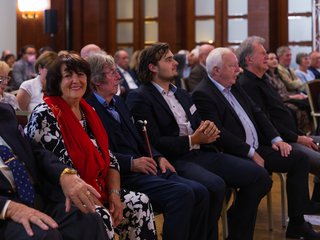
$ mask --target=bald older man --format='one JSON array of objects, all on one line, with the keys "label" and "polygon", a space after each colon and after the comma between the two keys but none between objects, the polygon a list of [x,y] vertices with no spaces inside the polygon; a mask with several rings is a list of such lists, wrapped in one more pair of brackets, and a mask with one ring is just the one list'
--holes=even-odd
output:
[{"label": "bald older man", "polygon": [[192,69],[190,74],[187,80],[188,87],[190,92],[192,92],[201,80],[207,75],[206,70],[205,63],[206,65],[206,59],[208,55],[214,48],[212,45],[206,44],[204,44],[199,47],[199,55],[198,60],[199,58],[199,64],[198,64]]},{"label": "bald older man", "polygon": [[96,53],[101,51],[101,48],[98,46],[94,44],[87,44],[89,45],[85,45],[81,50],[80,53],[81,57],[85,59],[91,55],[91,54]]}]

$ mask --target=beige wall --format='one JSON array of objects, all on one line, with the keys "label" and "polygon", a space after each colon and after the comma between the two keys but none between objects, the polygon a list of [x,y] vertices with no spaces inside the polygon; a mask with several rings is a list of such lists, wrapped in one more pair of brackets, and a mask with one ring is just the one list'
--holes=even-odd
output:
[{"label": "beige wall", "polygon": [[7,49],[16,54],[17,50],[16,49],[17,36],[16,25],[16,0],[0,0],[0,55],[4,49]]}]

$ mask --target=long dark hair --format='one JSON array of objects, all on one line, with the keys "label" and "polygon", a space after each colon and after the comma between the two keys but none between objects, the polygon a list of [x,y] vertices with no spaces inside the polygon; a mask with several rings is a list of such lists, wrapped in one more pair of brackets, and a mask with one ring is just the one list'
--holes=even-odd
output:
[{"label": "long dark hair", "polygon": [[153,45],[144,49],[141,53],[139,59],[138,72],[139,78],[143,83],[147,83],[152,81],[152,73],[149,69],[149,64],[157,65],[157,64],[161,59],[169,50],[169,45],[166,43],[157,43]]}]

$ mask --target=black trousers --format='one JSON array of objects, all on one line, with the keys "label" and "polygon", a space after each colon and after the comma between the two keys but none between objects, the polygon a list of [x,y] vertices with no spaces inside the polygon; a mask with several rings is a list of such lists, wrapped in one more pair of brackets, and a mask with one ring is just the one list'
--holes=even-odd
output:
[{"label": "black trousers", "polygon": [[218,239],[218,220],[220,216],[221,208],[225,193],[225,187],[234,188],[239,189],[234,206],[228,213],[229,231],[229,238],[235,240],[251,240],[253,238],[257,209],[261,199],[270,189],[272,184],[269,174],[266,170],[250,160],[237,157],[232,155],[212,152],[207,152],[199,150],[193,150],[188,154],[176,160],[174,165],[181,176],[197,181],[207,187],[210,195],[210,201],[211,205],[208,211],[210,214],[209,225],[212,226],[212,234],[206,239]]},{"label": "black trousers", "polygon": [[298,150],[292,150],[288,157],[282,157],[279,151],[274,151],[271,147],[267,146],[260,146],[257,151],[265,160],[265,168],[270,172],[276,172],[287,173],[286,189],[287,191],[288,213],[289,217],[298,217],[303,215],[306,208],[309,200],[308,181],[308,174],[310,169],[310,165],[307,157],[302,151]]},{"label": "black trousers", "polygon": [[22,224],[14,222],[11,220],[7,220],[1,223],[0,228],[0,239],[7,240],[25,240],[29,239],[36,240],[60,240],[64,239],[73,240],[85,240],[89,239],[98,240],[108,240],[105,228],[99,215],[95,213],[84,214],[80,212],[81,211],[74,207],[67,214],[65,211],[65,206],[63,202],[59,204],[54,206],[50,206],[48,210],[52,213],[48,214],[58,223],[58,229],[50,229],[46,231],[41,229],[37,225],[31,224],[34,234],[32,238],[28,236]]}]

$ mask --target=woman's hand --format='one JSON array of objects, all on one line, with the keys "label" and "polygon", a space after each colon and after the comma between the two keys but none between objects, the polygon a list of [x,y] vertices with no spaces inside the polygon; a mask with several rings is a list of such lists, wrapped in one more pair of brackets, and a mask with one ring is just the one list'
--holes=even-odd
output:
[{"label": "woman's hand", "polygon": [[91,212],[95,212],[95,204],[100,205],[98,200],[101,196],[92,186],[83,181],[80,177],[75,174],[65,174],[60,177],[60,183],[63,191],[66,198],[66,212],[70,211],[72,201],[82,212],[86,213]]},{"label": "woman's hand", "polygon": [[111,192],[110,194],[109,192],[109,211],[112,217],[113,223],[113,227],[116,227],[122,222],[123,218],[123,210],[124,208],[119,195],[118,194],[118,193]]}]

